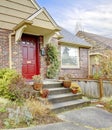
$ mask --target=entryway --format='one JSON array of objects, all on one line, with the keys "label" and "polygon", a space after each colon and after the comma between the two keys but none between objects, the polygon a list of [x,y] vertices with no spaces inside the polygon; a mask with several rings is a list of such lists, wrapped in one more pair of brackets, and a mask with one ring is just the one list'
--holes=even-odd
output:
[{"label": "entryway", "polygon": [[23,34],[22,37],[22,43],[21,41],[22,47],[22,58],[23,56],[22,61],[23,59],[22,64],[22,74],[24,78],[28,79],[32,79],[32,76],[39,74],[40,74],[40,62],[39,49],[40,51],[39,47],[40,49],[39,42],[39,37],[31,35]]}]

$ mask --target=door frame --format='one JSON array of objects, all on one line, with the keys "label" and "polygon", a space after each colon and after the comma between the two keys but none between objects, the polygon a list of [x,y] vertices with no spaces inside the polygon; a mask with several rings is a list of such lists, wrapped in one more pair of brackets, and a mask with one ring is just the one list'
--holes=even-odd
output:
[{"label": "door frame", "polygon": [[[21,47],[23,47],[22,41],[24,41],[23,39],[24,39],[24,37],[27,39],[27,37],[33,38],[36,39],[36,42],[35,43],[36,45],[35,45],[35,56],[36,56],[36,62],[35,62],[35,65],[36,65],[36,70],[35,72],[37,76],[37,74],[40,74],[40,43],[39,43],[39,36],[31,35],[31,34],[23,34],[21,38],[22,40],[21,40]],[[22,60],[23,60],[23,54],[22,54]],[[23,75],[23,71],[22,71],[22,75]],[[21,69],[22,70],[22,68]],[[23,53],[23,52],[22,53]],[[27,79],[27,78],[26,79]]]}]

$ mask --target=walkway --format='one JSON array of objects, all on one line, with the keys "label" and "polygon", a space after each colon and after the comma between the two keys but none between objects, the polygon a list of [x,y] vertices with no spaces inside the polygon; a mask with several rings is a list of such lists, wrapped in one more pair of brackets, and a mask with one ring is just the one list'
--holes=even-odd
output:
[{"label": "walkway", "polygon": [[62,121],[64,122],[58,123],[57,123],[46,125],[38,126],[30,128],[20,129],[16,129],[19,130],[112,130],[112,113],[110,113],[100,108],[94,107],[85,107],[85,108],[74,110],[66,112],[65,112],[58,114],[58,117],[64,120]]}]

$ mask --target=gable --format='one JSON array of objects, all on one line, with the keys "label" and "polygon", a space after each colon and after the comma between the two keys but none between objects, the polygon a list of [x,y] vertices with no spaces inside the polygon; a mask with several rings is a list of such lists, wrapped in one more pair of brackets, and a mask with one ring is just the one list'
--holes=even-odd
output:
[{"label": "gable", "polygon": [[42,8],[36,12],[27,19],[28,20],[32,20],[33,22],[32,26],[33,24],[33,26],[45,28],[53,30],[58,29],[59,31],[59,28],[55,21],[53,19],[49,14],[45,8]]},{"label": "gable", "polygon": [[46,13],[42,12],[35,18],[40,19],[45,21],[49,21],[49,18],[44,14]]},{"label": "gable", "polygon": [[[26,33],[36,35],[45,35],[51,33],[53,31],[55,32],[60,31],[60,28],[52,18],[46,10],[45,8],[41,8],[33,14],[25,20],[24,20],[18,24],[18,25],[13,28],[13,29],[16,33],[16,38],[15,40],[16,42],[20,40],[23,32]],[[59,37],[58,35],[57,37]]]},{"label": "gable", "polygon": [[22,21],[25,19],[26,19],[30,16],[40,8],[35,2],[34,0],[1,0],[0,3],[0,28],[9,29],[11,30],[16,26]]},{"label": "gable", "polygon": [[94,47],[97,48],[97,46],[105,48],[111,48],[112,50],[112,39],[110,38],[109,38],[95,34],[86,32],[79,31],[76,35],[81,38],[86,40],[88,42]]}]

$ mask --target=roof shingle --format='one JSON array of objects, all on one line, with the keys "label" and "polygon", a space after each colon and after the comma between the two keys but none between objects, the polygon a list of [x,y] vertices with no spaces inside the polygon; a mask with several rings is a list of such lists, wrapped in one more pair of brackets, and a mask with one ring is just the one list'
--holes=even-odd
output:
[{"label": "roof shingle", "polygon": [[[107,48],[111,48],[112,50],[112,39],[110,38],[109,38],[102,36],[90,33],[81,31],[80,30],[77,34],[78,37],[83,38],[89,42],[90,41],[91,43],[91,40],[95,42],[97,44],[102,45],[100,46],[105,46]],[[90,40],[87,40],[88,39]]]},{"label": "roof shingle", "polygon": [[91,45],[83,39],[82,39],[75,35],[63,28],[61,28],[60,34],[64,37],[58,41],[61,43],[69,43],[80,46],[87,47],[91,47]]}]

